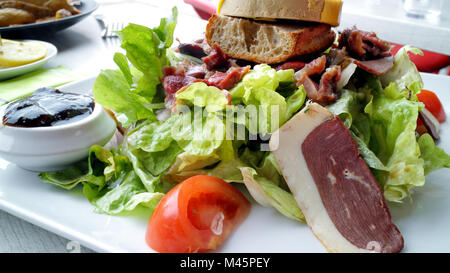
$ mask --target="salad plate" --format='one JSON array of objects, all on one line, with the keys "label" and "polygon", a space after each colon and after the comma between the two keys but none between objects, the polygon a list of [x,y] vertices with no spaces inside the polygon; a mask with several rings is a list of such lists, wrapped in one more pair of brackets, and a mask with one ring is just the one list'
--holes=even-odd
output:
[{"label": "salad plate", "polygon": [[[131,213],[114,216],[96,213],[83,195],[81,186],[69,191],[40,181],[37,173],[24,170],[0,158],[0,209],[73,241],[99,252],[154,252],[145,243],[145,233],[149,216],[147,211],[139,209]],[[450,169],[442,169],[428,175],[425,186],[417,188],[410,200],[406,198],[403,203],[388,203],[394,222],[401,231],[405,239],[405,247],[402,252],[450,252],[450,211]],[[306,224],[291,220],[281,215],[273,208],[265,208],[252,201],[251,213],[248,217],[217,251],[245,253],[250,252],[270,253],[279,252],[325,252],[326,250],[314,236]],[[421,73],[425,88],[436,92],[449,114],[450,96],[448,89],[450,85],[450,77]],[[92,89],[95,78],[91,78],[62,87],[62,91],[73,92]],[[441,128],[441,140],[436,144],[446,151],[450,151],[450,122],[446,121]],[[241,190],[251,199],[242,186]]]},{"label": "salad plate", "polygon": [[[41,41],[36,41],[38,40],[35,41],[44,44],[47,48],[47,53],[45,57],[44,58],[34,62],[16,67],[6,68],[0,68],[0,81],[3,80],[22,75],[33,71],[41,67],[46,64],[56,56],[58,51],[56,47],[52,44],[47,42]],[[34,41],[36,40],[22,40],[25,42],[29,42]]]}]

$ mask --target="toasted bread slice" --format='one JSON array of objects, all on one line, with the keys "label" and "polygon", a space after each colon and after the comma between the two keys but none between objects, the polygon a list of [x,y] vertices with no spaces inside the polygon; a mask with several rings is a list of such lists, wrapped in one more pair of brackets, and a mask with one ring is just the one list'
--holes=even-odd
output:
[{"label": "toasted bread slice", "polygon": [[285,19],[316,22],[329,24],[333,26],[339,26],[340,18],[343,4],[343,0],[257,0],[220,0],[216,14],[245,18],[264,20]]},{"label": "toasted bread slice", "polygon": [[207,41],[211,46],[215,44],[227,55],[233,58],[246,60],[259,63],[266,63],[271,64],[283,62],[291,58],[316,52],[327,48],[331,46],[335,39],[335,34],[330,25],[322,24],[304,23],[303,25],[257,22],[249,19],[236,18],[227,16],[213,15],[209,20],[206,30],[206,37]]}]

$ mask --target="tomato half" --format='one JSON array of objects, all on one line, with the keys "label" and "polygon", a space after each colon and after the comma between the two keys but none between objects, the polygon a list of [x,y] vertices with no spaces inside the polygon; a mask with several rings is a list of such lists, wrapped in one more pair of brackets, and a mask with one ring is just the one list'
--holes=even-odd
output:
[{"label": "tomato half", "polygon": [[160,202],[150,218],[146,234],[146,242],[154,251],[169,253],[203,252],[216,249],[248,215],[250,210],[250,203],[238,189],[217,177],[198,175],[190,178],[179,184],[166,194]]},{"label": "tomato half", "polygon": [[417,94],[418,99],[419,101],[424,103],[427,110],[431,112],[437,119],[440,123],[445,122],[446,118],[446,115],[443,107],[441,102],[435,93],[431,91],[423,89],[420,93]]}]

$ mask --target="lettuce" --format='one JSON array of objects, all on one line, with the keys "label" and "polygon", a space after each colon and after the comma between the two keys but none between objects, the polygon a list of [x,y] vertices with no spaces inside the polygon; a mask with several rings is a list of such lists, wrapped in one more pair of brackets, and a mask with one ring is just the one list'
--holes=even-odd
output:
[{"label": "lettuce", "polygon": [[291,219],[304,222],[305,219],[292,194],[278,186],[268,179],[263,176],[259,176],[254,168],[244,167],[239,169],[242,172],[244,183],[252,196],[260,205],[268,207],[273,207],[282,214]]},{"label": "lettuce", "polygon": [[305,221],[304,217],[297,204],[293,196],[290,192],[272,153],[271,152],[255,151],[251,150],[246,146],[239,156],[239,160],[244,164],[239,169],[241,173],[243,181],[250,194],[260,205],[268,207],[273,207],[282,214],[291,219],[299,221]]},{"label": "lettuce", "polygon": [[410,196],[414,188],[425,185],[425,175],[433,170],[449,166],[448,161],[449,156],[442,150],[435,147],[433,142],[427,134],[418,139],[416,133],[416,123],[419,111],[425,106],[418,101],[416,95],[423,87],[423,82],[415,66],[409,59],[408,52],[422,54],[420,50],[407,46],[401,49],[395,57],[394,67],[387,73],[379,78],[379,84],[375,78],[370,81],[372,89],[369,101],[364,110],[370,119],[371,137],[369,147],[377,156],[386,167],[386,171],[375,171],[376,177],[383,187],[385,198],[390,201],[399,202]]},{"label": "lettuce", "polygon": [[365,83],[361,86],[356,88],[357,91],[343,90],[340,98],[333,104],[327,107],[331,111],[340,117],[351,133],[361,155],[372,170],[383,189],[385,198],[390,201],[400,202],[407,197],[411,197],[411,192],[417,187],[425,185],[425,175],[434,170],[449,166],[449,156],[441,149],[437,148],[428,134],[417,139],[416,130],[416,123],[419,111],[424,107],[422,103],[418,102],[416,94],[422,89],[423,83],[417,68],[409,59],[408,52],[421,54],[420,50],[405,45],[397,54],[394,59],[394,66],[389,72],[379,77],[363,76]]},{"label": "lettuce", "polygon": [[127,157],[120,155],[116,155],[107,149],[97,145],[95,145],[90,148],[88,159],[73,165],[62,171],[44,172],[39,175],[42,181],[49,183],[68,189],[72,189],[80,183],[85,182],[95,185],[102,189],[109,181],[117,179],[120,176],[131,169],[131,164]]},{"label": "lettuce", "polygon": [[395,56],[393,68],[388,72],[379,78],[383,87],[385,87],[385,95],[394,99],[401,97],[410,97],[415,100],[417,100],[416,94],[420,92],[423,87],[423,82],[418,70],[414,64],[410,59],[408,53],[409,52],[423,56],[423,52],[419,49],[407,45],[400,49]]},{"label": "lettuce", "polygon": [[407,130],[411,131],[412,134],[415,135],[416,123],[418,117],[418,113],[422,105],[421,103],[405,99],[407,98],[393,99],[387,97],[382,94],[376,94],[371,101],[365,108],[365,113],[367,113],[370,118],[373,138],[372,139],[373,141],[371,145],[372,149],[376,152],[382,161],[387,162],[392,155],[396,145],[396,141],[400,134]]},{"label": "lettuce", "polygon": [[285,121],[289,120],[293,115],[299,111],[304,104],[305,102],[306,96],[306,92],[302,84],[297,90],[295,90],[293,94],[286,98],[286,115]]},{"label": "lettuce", "polygon": [[[126,52],[126,56],[120,53],[115,54],[114,59],[120,70],[103,70],[97,78],[94,85],[93,92],[95,100],[105,107],[113,110],[124,127],[129,127],[136,121],[145,119],[156,120],[153,110],[145,104],[151,104],[157,92],[162,74],[162,68],[170,63],[166,53],[167,49],[173,44],[173,33],[176,25],[177,17],[177,8],[172,9],[172,18],[162,18],[159,26],[153,29],[138,25],[130,24],[121,31],[117,32],[122,42],[121,46]],[[129,63],[133,64],[130,69]]]},{"label": "lettuce", "polygon": [[[369,147],[377,156],[386,167],[387,173],[381,172],[377,172],[377,177],[384,189],[385,198],[390,201],[399,202],[406,197],[410,196],[412,189],[416,187],[423,186],[425,182],[424,163],[420,156],[420,152],[415,133],[418,114],[422,106],[420,102],[414,101],[402,96],[391,96],[391,91],[384,90],[381,92],[372,92],[371,100],[366,106],[364,110],[370,119],[371,131],[371,137]],[[396,93],[400,94],[400,90],[397,90]]]},{"label": "lettuce", "polygon": [[203,156],[208,156],[214,153],[222,144],[225,139],[225,125],[223,119],[213,113],[204,113],[201,109],[192,114],[188,112],[179,115],[172,129],[172,137],[184,151],[192,155]]},{"label": "lettuce", "polygon": [[184,153],[179,155],[175,163],[166,173],[163,180],[173,183],[179,183],[190,177],[197,175],[208,175],[217,177],[230,183],[235,182],[242,183],[243,179],[239,168],[245,166],[239,159],[232,161],[228,161],[222,160],[217,154],[213,154],[207,157],[202,157],[194,156]]},{"label": "lettuce", "polygon": [[394,150],[386,165],[389,172],[387,178],[384,182],[384,186],[385,190],[384,194],[387,200],[398,202],[410,195],[413,188],[423,186],[425,183],[424,162],[422,158],[420,158],[420,150],[416,140],[415,131],[415,124],[409,122],[404,131],[400,133],[400,134],[396,140]]},{"label": "lettuce", "polygon": [[123,126],[128,127],[138,120],[145,119],[156,120],[156,117],[152,110],[145,107],[140,101],[138,95],[130,91],[131,87],[126,78],[121,71],[113,70],[103,70],[97,78],[93,88],[94,99],[103,106],[112,110],[116,113],[117,119],[121,122]]},{"label": "lettuce", "polygon": [[83,193],[95,208],[95,212],[110,214],[118,214],[127,211],[132,211],[139,205],[150,208],[152,211],[164,194],[159,192],[150,192],[133,169],[130,160],[126,157],[122,155],[115,155],[105,148],[98,146],[92,146],[90,150],[88,161],[83,161],[68,168],[62,171],[41,173],[40,177],[43,182],[47,182],[67,189],[71,189],[81,183],[83,186]]},{"label": "lettuce", "polygon": [[363,111],[363,106],[365,102],[365,98],[364,94],[348,90],[343,90],[340,98],[333,104],[326,107],[329,110],[339,117],[344,124],[350,131],[353,139],[356,143],[360,154],[370,168],[381,170],[386,170],[386,167],[369,147],[369,143],[371,136],[370,122],[368,116]]},{"label": "lettuce", "polygon": [[84,183],[83,191],[86,196],[95,207],[95,211],[99,213],[104,213],[113,215],[134,210],[139,205],[149,208],[152,212],[156,206],[164,195],[165,194],[157,192],[155,193],[148,192],[137,175],[132,170],[118,179],[111,187],[99,191],[96,187],[88,183]]},{"label": "lettuce", "polygon": [[163,122],[153,121],[148,120],[142,123],[135,129],[129,132],[127,139],[128,143],[132,146],[143,150],[150,153],[154,152],[158,152],[166,150],[171,144],[174,141],[172,137],[172,129],[174,125],[177,120],[177,116],[173,115]]},{"label": "lettuce", "polygon": [[188,87],[182,92],[176,95],[176,101],[177,105],[187,105],[191,106],[206,107],[207,112],[212,112],[224,110],[228,104],[228,100],[223,92],[218,88],[213,86],[209,86],[202,82],[198,82],[193,84]]},{"label": "lettuce", "polygon": [[424,134],[419,138],[418,142],[420,149],[421,153],[421,157],[424,161],[424,171],[426,175],[436,170],[443,168],[450,168],[450,156],[445,151],[440,148],[436,147],[434,142],[432,138],[429,134]]},{"label": "lettuce", "polygon": [[[300,110],[304,103],[307,94],[302,86],[297,89],[293,80],[294,70],[290,69],[277,71],[266,64],[254,65],[254,68],[245,75],[240,83],[230,90],[233,105],[239,105],[248,106],[246,115],[241,117],[245,120],[236,120],[236,123],[245,125],[250,132],[255,135],[259,134],[264,135],[275,131],[297,112]],[[283,90],[278,91],[279,86]],[[285,96],[287,92],[290,96]]]},{"label": "lettuce", "polygon": [[339,99],[334,103],[326,107],[329,110],[339,117],[346,127],[349,128],[353,125],[353,118],[359,115],[362,109],[362,103],[360,95],[363,94],[348,90],[343,90]]}]

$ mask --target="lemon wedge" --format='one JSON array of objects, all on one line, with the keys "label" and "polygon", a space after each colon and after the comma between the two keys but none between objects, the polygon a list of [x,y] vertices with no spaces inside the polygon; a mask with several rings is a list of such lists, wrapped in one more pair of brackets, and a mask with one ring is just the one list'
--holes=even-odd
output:
[{"label": "lemon wedge", "polygon": [[1,39],[0,48],[0,68],[6,68],[15,67],[31,63],[42,59],[46,57],[48,48],[45,44],[35,41],[25,42],[9,40],[5,39]]}]

